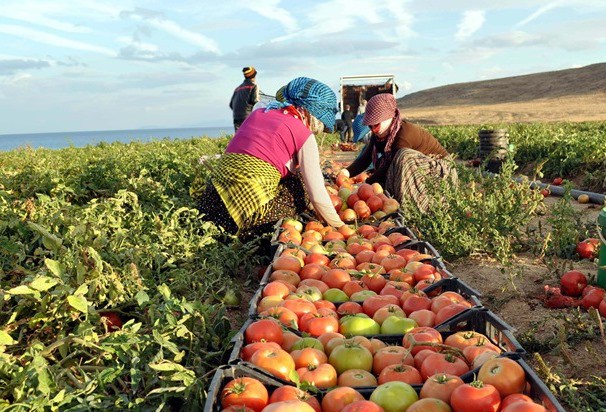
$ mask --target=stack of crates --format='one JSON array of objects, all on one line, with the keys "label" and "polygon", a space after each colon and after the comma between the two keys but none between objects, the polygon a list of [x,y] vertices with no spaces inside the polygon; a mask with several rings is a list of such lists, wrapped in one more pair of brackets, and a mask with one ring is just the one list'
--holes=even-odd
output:
[{"label": "stack of crates", "polygon": [[[462,331],[473,331],[485,335],[491,343],[500,349],[500,356],[510,358],[519,364],[525,372],[529,388],[527,392],[536,402],[543,405],[547,411],[565,412],[565,410],[525,360],[528,354],[514,336],[512,327],[482,305],[480,293],[447,270],[439,253],[430,243],[419,240],[410,229],[406,227],[402,216],[398,213],[385,217],[395,224],[387,231],[402,233],[411,239],[395,249],[408,248],[429,256],[422,262],[432,265],[441,276],[440,280],[422,290],[432,296],[447,292],[456,292],[465,298],[469,304],[469,308],[434,326],[444,339],[452,334]],[[233,348],[227,364],[218,368],[209,387],[205,412],[217,412],[221,410],[221,393],[225,385],[232,380],[241,377],[253,377],[263,382],[270,392],[278,387],[286,385],[295,385],[293,382],[280,378],[242,358],[241,351],[245,344],[245,331],[248,326],[260,318],[257,308],[263,296],[263,289],[271,280],[273,269],[270,263],[260,282],[258,289],[251,299],[247,320],[231,342]],[[281,220],[276,226],[272,241],[273,261],[280,257],[288,246],[277,241],[283,228]],[[381,340],[388,345],[402,345],[403,335],[376,334],[367,337]],[[480,369],[475,368],[461,376],[464,382],[472,382]],[[374,387],[355,388],[367,399],[374,389]],[[320,389],[314,395],[321,401],[328,389]],[[301,332],[295,328],[290,328],[293,333],[303,336]],[[418,393],[423,385],[411,385]]]}]

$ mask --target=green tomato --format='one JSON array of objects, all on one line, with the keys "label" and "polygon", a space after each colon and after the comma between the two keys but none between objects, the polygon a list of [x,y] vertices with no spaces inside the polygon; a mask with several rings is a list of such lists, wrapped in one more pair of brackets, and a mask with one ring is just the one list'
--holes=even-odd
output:
[{"label": "green tomato", "polygon": [[326,290],[323,295],[323,299],[334,303],[337,303],[349,301],[349,298],[347,294],[340,289],[336,288],[331,288],[327,290]]},{"label": "green tomato", "polygon": [[417,394],[413,387],[407,383],[396,381],[391,381],[378,386],[372,393],[370,397],[370,401],[374,402],[383,408],[385,412],[404,412],[415,402],[419,399]]},{"label": "green tomato", "polygon": [[381,326],[381,334],[397,334],[402,335],[408,332],[414,328],[418,326],[415,320],[395,315],[389,315],[383,322]]},{"label": "green tomato", "polygon": [[380,334],[381,330],[381,327],[378,322],[364,314],[357,314],[345,316],[340,320],[339,332],[347,337],[360,335],[367,336]]},{"label": "green tomato", "polygon": [[373,364],[373,358],[372,354],[368,349],[356,342],[349,342],[335,347],[332,351],[329,358],[329,362],[335,369],[340,376],[344,371],[352,369],[361,369],[370,372]]},{"label": "green tomato", "polygon": [[296,291],[306,296],[305,300],[306,299],[311,301],[314,302],[322,299],[322,293],[318,287],[314,286],[306,286],[302,288],[300,288]]},{"label": "green tomato", "polygon": [[350,300],[357,302],[363,302],[366,298],[377,295],[377,293],[371,290],[364,290],[357,292],[353,293],[350,297]]},{"label": "green tomato", "polygon": [[322,344],[318,339],[311,337],[304,337],[300,339],[292,346],[291,351],[293,350],[297,350],[307,348],[313,348],[321,350],[323,353],[324,349],[324,348]]}]

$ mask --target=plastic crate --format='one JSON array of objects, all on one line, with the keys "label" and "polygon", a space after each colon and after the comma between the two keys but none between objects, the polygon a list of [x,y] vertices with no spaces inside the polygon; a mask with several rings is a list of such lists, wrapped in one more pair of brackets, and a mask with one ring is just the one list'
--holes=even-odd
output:
[{"label": "plastic crate", "polygon": [[434,327],[439,331],[450,334],[462,331],[474,331],[483,334],[488,337],[491,342],[499,347],[505,354],[520,355],[525,355],[526,351],[513,335],[513,328],[506,323],[499,317],[491,311],[485,308],[471,308]]},{"label": "plastic crate", "polygon": [[535,400],[538,400],[546,408],[548,412],[566,412],[566,411],[546,385],[539,377],[529,364],[521,358],[517,359],[517,360],[524,370],[526,374],[526,378],[530,385],[530,392],[529,396]]},{"label": "plastic crate", "polygon": [[441,293],[446,291],[450,291],[458,293],[467,299],[472,300],[475,306],[483,306],[478,298],[482,297],[481,293],[460,279],[455,277],[448,271],[444,269],[440,274],[444,277],[442,279],[423,289],[423,291],[429,295],[436,292]]},{"label": "plastic crate", "polygon": [[256,370],[243,365],[225,365],[219,367],[214,374],[207,391],[207,396],[203,411],[206,412],[219,412],[223,409],[221,405],[221,393],[226,384],[232,380],[242,377],[249,377],[257,379],[265,385],[269,392],[279,387],[284,386],[284,383]]}]

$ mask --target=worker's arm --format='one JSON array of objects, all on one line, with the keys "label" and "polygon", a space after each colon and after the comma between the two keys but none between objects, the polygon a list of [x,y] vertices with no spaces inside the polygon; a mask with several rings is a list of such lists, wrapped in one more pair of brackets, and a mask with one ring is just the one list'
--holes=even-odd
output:
[{"label": "worker's arm", "polygon": [[312,204],[317,214],[328,224],[333,227],[340,227],[344,224],[337,214],[326,189],[322,172],[320,168],[320,161],[317,143],[314,135],[312,134],[299,151],[297,155],[298,161],[306,188]]},{"label": "worker's arm", "polygon": [[357,175],[363,172],[369,167],[372,162],[372,150],[374,142],[371,140],[362,150],[361,154],[349,165],[346,169],[352,177]]}]

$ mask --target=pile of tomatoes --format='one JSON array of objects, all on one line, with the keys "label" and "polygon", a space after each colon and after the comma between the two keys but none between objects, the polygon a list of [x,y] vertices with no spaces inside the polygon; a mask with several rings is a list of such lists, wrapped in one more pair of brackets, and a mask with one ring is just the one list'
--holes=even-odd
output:
[{"label": "pile of tomatoes", "polygon": [[[232,358],[232,368],[256,372],[224,379],[214,399],[213,410],[269,412],[350,412],[495,411],[514,412],[547,410],[529,397],[528,366],[513,354],[517,349],[474,330],[461,330],[463,315],[484,312],[476,297],[445,269],[433,247],[418,240],[395,220],[382,218],[386,211],[377,209],[377,223],[367,222],[335,229],[315,221],[304,222],[293,218],[283,220],[274,237],[280,245],[251,303],[251,317],[242,328]],[[335,199],[335,207],[344,211],[349,200],[354,205],[363,198],[373,203],[381,188],[345,180],[335,188],[343,203]]]}]

